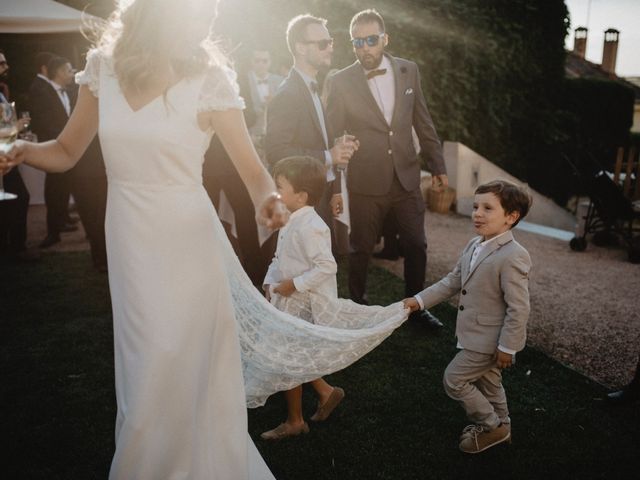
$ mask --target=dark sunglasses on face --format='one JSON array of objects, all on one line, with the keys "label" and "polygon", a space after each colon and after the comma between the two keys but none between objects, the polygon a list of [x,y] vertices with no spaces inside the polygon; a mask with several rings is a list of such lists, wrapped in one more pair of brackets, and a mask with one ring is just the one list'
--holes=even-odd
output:
[{"label": "dark sunglasses on face", "polygon": [[333,38],[329,38],[331,39],[314,40],[316,41],[312,40],[302,42],[302,43],[307,44],[316,44],[319,50],[322,51],[326,50],[328,47],[333,46],[333,42],[334,42]]},{"label": "dark sunglasses on face", "polygon": [[370,47],[376,46],[379,42],[380,39],[384,37],[384,33],[374,35],[370,35],[366,37],[357,37],[350,40],[355,48],[359,49],[364,47],[365,43]]}]

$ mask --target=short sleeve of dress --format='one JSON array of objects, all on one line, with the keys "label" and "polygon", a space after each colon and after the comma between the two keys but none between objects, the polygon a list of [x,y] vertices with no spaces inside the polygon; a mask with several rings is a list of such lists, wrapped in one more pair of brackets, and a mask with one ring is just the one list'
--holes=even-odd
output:
[{"label": "short sleeve of dress", "polygon": [[207,71],[202,87],[198,101],[198,112],[219,111],[223,111],[233,109],[245,109],[245,103],[242,97],[240,97],[236,74],[231,68],[224,66],[213,66]]},{"label": "short sleeve of dress", "polygon": [[97,49],[93,49],[88,52],[86,64],[84,70],[76,74],[75,78],[77,85],[86,85],[95,97],[99,97],[99,86],[100,64],[101,58],[100,53]]}]

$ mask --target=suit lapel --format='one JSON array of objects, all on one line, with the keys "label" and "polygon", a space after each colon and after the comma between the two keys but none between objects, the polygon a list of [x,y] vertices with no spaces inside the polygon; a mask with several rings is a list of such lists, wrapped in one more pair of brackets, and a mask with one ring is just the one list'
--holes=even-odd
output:
[{"label": "suit lapel", "polygon": [[359,93],[371,110],[376,113],[377,117],[386,125],[387,123],[383,113],[377,103],[371,92],[364,70],[360,64],[357,62],[352,65],[352,81],[354,84],[354,91]]},{"label": "suit lapel", "polygon": [[[505,244],[513,240],[513,234],[509,231],[500,238],[492,242],[481,252],[474,265],[468,272],[467,276],[463,276],[463,280],[462,285],[466,284],[469,279],[478,267],[482,262]],[[473,254],[473,249],[470,249],[468,261],[466,262],[467,268],[469,268],[472,252]],[[478,244],[482,241],[480,237]]]},{"label": "suit lapel", "polygon": [[[306,106],[308,113],[311,117],[316,128],[327,148],[329,148],[324,141],[324,135],[322,129],[313,100],[311,96],[311,93],[304,80],[293,68],[291,71],[291,78],[295,83],[299,91],[299,96],[304,99],[303,102]],[[326,118],[325,120],[325,126],[326,124]]]},{"label": "suit lapel", "polygon": [[390,61],[394,75],[395,91],[394,109],[392,117],[391,125],[394,125],[398,117],[401,113],[400,111],[402,103],[402,99],[404,94],[405,88],[405,77],[400,70],[398,63],[395,58],[388,54],[387,57]]}]

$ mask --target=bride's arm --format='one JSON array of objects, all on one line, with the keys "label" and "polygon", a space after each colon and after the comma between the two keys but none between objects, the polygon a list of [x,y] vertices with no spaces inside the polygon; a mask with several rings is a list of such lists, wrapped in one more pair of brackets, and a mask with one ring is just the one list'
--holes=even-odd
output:
[{"label": "bride's arm", "polygon": [[33,167],[49,172],[63,172],[73,167],[77,162],[97,133],[98,123],[98,101],[86,86],[82,85],[80,88],[77,103],[65,127],[57,139],[37,144],[35,143],[18,141],[5,159],[0,159],[0,164],[4,160],[9,168],[23,162]]},{"label": "bride's arm", "polygon": [[271,228],[277,228],[284,223],[286,214],[281,203],[269,205],[274,202],[275,183],[264,166],[255,150],[247,129],[242,111],[237,109],[231,109],[223,111],[212,111],[207,113],[208,123],[219,137],[245,185],[258,212],[268,217],[271,221]]}]

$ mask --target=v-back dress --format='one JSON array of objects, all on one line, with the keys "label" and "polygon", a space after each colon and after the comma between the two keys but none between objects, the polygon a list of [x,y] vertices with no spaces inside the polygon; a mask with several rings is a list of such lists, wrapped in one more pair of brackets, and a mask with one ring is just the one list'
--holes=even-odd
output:
[{"label": "v-back dress", "polygon": [[273,478],[248,435],[246,408],[262,405],[270,394],[342,369],[370,351],[407,318],[401,303],[386,307],[362,307],[351,302],[319,297],[301,297],[300,311],[314,318],[315,325],[276,310],[255,289],[235,256],[202,183],[202,163],[213,132],[200,130],[196,119],[199,112],[244,108],[232,70],[224,66],[211,66],[207,72],[178,82],[165,93],[134,112],[122,93],[109,57],[94,49],[89,53],[85,70],[77,75],[77,82],[88,87],[99,103],[99,132],[108,178],[106,229],[109,276],[114,326],[116,398],[118,409],[116,424],[116,447],[109,479],[262,479]]}]

